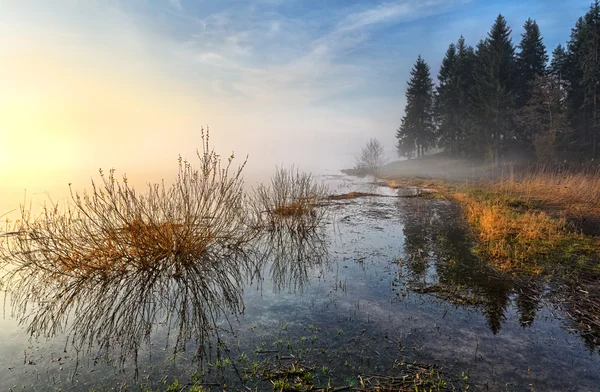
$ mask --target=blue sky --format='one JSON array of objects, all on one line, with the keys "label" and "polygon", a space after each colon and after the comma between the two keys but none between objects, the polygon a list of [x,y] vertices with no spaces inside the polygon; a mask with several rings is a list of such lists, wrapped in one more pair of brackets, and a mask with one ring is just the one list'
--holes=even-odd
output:
[{"label": "blue sky", "polygon": [[336,105],[360,102],[364,100],[399,99],[411,66],[419,53],[431,64],[434,75],[449,43],[456,41],[461,34],[474,46],[486,34],[498,13],[504,14],[513,29],[513,41],[519,43],[522,23],[529,17],[538,20],[550,51],[560,42],[564,44],[576,19],[587,11],[590,1],[396,1],[318,1],[284,0],[203,2],[179,0],[130,5],[127,9],[139,23],[195,52],[194,75],[200,78],[210,78],[216,93],[224,93],[250,98],[261,93],[263,83],[303,97],[306,103]]},{"label": "blue sky", "polygon": [[404,93],[409,72],[419,53],[430,64],[434,78],[447,46],[462,34],[471,46],[484,38],[499,12],[504,15],[513,30],[513,43],[518,44],[523,24],[528,17],[538,20],[549,53],[559,43],[565,43],[577,18],[587,11],[591,0],[528,0],[512,1],[454,0],[342,1],[263,0],[253,1],[225,0],[198,1],[184,0],[0,0],[0,163],[4,169],[0,181],[23,187],[32,182],[40,182],[40,165],[61,175],[43,177],[67,183],[77,170],[117,167],[129,172],[147,170],[159,173],[162,167],[173,164],[179,154],[190,157],[199,143],[199,127],[209,125],[218,149],[250,156],[249,168],[263,169],[295,163],[310,170],[348,167],[367,139],[377,137],[386,146],[389,158],[395,158],[395,135],[405,104]]}]

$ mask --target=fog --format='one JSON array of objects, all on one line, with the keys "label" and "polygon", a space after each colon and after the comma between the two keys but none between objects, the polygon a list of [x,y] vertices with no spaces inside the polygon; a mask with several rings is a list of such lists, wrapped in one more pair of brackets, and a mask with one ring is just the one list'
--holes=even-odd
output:
[{"label": "fog", "polygon": [[[353,155],[372,129],[379,128],[381,122],[352,112],[352,108],[326,107],[314,102],[338,91],[328,92],[326,87],[296,85],[309,81],[302,69],[280,67],[271,74],[265,68],[239,69],[245,80],[236,82],[235,91],[223,91],[221,76],[212,75],[215,69],[203,65],[203,50],[190,48],[191,42],[176,39],[137,19],[144,10],[131,10],[119,3],[98,4],[78,2],[65,2],[49,7],[33,2],[1,2],[0,26],[0,214],[13,209],[23,200],[25,189],[30,200],[47,192],[59,199],[67,195],[69,182],[77,189],[88,187],[90,177],[97,178],[98,169],[114,168],[137,185],[169,178],[176,169],[179,155],[192,161],[200,144],[200,130],[210,127],[211,144],[223,157],[235,153],[237,162],[249,158],[245,173],[249,184],[269,175],[277,165],[296,165],[307,171],[324,171],[342,168],[352,164]],[[393,112],[387,114],[390,124],[384,128],[389,140],[394,137],[387,130],[393,127]],[[328,60],[315,59],[305,66],[321,64],[321,73]],[[172,10],[161,5],[157,10],[168,14]]]},{"label": "fog", "polygon": [[[27,189],[28,201],[47,192],[57,199],[67,196],[69,182],[77,189],[87,188],[100,168],[127,175],[135,186],[167,179],[175,172],[179,155],[191,160],[200,146],[200,129],[210,127],[211,145],[225,157],[234,152],[239,163],[249,157],[245,172],[248,185],[264,179],[279,165],[296,165],[307,171],[330,173],[352,166],[361,146],[372,137],[381,141],[390,160],[395,158],[395,134],[405,105],[404,88],[417,52],[431,58],[431,68],[437,70],[444,47],[462,33],[473,42],[485,33],[488,26],[479,22],[484,11],[491,21],[498,11],[485,8],[475,15],[461,2],[375,2],[336,9],[313,4],[315,9],[291,2],[258,2],[254,4],[174,1],[86,2],[67,0],[50,4],[44,1],[2,1],[0,7],[0,214],[18,207]],[[550,48],[554,38],[570,28],[570,19],[565,23],[549,20],[548,39]],[[431,18],[444,22],[446,29],[430,29]],[[550,11],[538,11],[541,17],[553,15]],[[460,25],[450,15],[461,15]],[[310,12],[320,11],[318,19]],[[520,24],[521,14],[513,17]]]}]

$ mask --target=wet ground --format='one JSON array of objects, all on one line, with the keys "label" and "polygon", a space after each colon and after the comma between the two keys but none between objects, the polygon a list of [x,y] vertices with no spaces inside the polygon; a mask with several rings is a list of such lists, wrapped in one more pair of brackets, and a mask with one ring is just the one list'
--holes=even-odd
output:
[{"label": "wet ground", "polygon": [[137,390],[139,386],[164,387],[177,377],[183,385],[195,378],[214,390],[252,388],[269,391],[274,386],[250,369],[295,359],[312,368],[313,385],[323,387],[358,386],[360,379],[373,375],[399,376],[405,363],[417,363],[438,368],[452,387],[474,390],[596,391],[600,383],[600,354],[594,342],[575,333],[572,324],[553,299],[552,291],[544,281],[526,280],[498,274],[471,253],[471,243],[457,207],[448,201],[427,197],[410,197],[419,193],[419,189],[375,187],[347,176],[325,177],[335,195],[356,192],[377,195],[331,199],[324,203],[329,215],[323,229],[309,235],[276,232],[263,245],[269,258],[258,271],[249,272],[243,287],[243,314],[224,310],[216,322],[219,330],[211,335],[205,356],[199,356],[192,332],[183,352],[166,326],[156,328],[140,348],[136,362],[130,357],[121,358],[118,343],[102,351],[73,348],[73,331],[29,340],[25,330],[36,307],[13,313],[7,303],[0,325],[0,390],[87,390],[103,387],[122,389],[125,384]]}]

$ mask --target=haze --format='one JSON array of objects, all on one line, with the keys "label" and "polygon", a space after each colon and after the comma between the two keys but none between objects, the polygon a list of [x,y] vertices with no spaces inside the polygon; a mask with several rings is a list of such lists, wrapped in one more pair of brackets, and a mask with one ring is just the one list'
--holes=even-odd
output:
[{"label": "haze", "polygon": [[223,156],[234,150],[240,161],[249,154],[248,171],[250,178],[258,178],[278,165],[298,164],[303,169],[323,173],[351,166],[361,146],[372,137],[383,142],[389,158],[395,158],[395,131],[403,114],[406,81],[417,55],[421,54],[436,72],[447,45],[462,34],[470,45],[475,45],[501,11],[513,28],[513,41],[518,41],[519,28],[527,17],[535,17],[543,32],[545,45],[550,49],[567,37],[575,19],[587,11],[590,1],[398,1],[394,2],[262,0],[250,3],[238,1],[75,1],[4,1],[0,3],[0,214],[19,205],[25,188],[31,195],[46,191],[63,196],[71,182],[79,189],[86,187],[99,168],[116,168],[137,183],[164,179],[176,169],[177,156],[192,157],[200,143],[200,127],[209,125],[213,144]]}]

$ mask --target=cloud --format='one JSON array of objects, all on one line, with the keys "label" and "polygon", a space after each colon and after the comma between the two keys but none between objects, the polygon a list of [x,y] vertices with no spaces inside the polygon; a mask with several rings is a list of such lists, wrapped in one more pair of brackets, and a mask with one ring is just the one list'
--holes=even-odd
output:
[{"label": "cloud", "polygon": [[169,4],[173,7],[179,11],[182,11],[183,9],[180,0],[168,0]]},{"label": "cloud", "polygon": [[348,8],[324,15],[319,19],[308,20],[303,17],[284,16],[277,8],[267,10],[253,6],[245,8],[237,4],[235,9],[224,9],[199,18],[191,27],[196,29],[185,43],[186,50],[190,51],[189,56],[199,61],[208,68],[204,75],[224,74],[231,75],[230,80],[221,80],[219,93],[228,92],[238,99],[259,102],[263,105],[311,105],[329,98],[342,96],[367,87],[371,76],[368,71],[368,64],[362,65],[349,54],[367,44],[379,26],[409,20],[440,11],[449,2],[433,1],[402,1],[378,4],[360,9]]},{"label": "cloud", "polygon": [[338,24],[336,31],[338,33],[346,31],[351,31],[392,20],[404,16],[412,14],[418,9],[422,7],[418,2],[413,4],[406,2],[400,3],[387,3],[359,12],[348,15],[343,21]]}]

